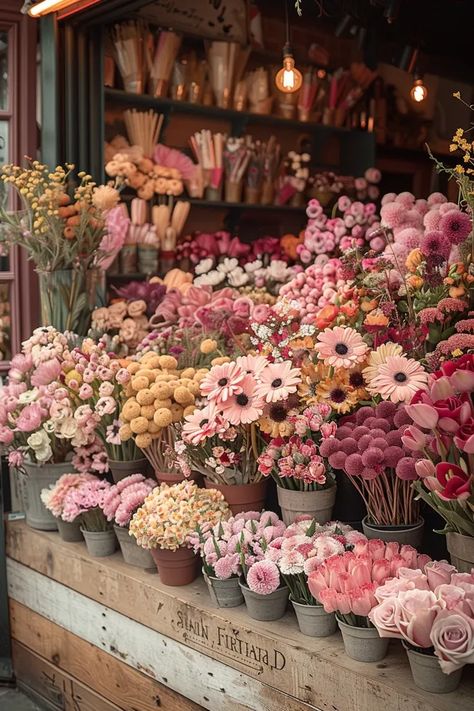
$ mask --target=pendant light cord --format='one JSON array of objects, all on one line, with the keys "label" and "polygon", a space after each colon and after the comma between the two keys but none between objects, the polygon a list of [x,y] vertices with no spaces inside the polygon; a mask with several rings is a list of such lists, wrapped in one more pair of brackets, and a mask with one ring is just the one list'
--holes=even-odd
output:
[{"label": "pendant light cord", "polygon": [[289,19],[288,4],[288,0],[284,0],[285,9],[285,13],[286,35],[286,42],[285,46],[288,51],[289,51],[290,47],[290,34]]}]

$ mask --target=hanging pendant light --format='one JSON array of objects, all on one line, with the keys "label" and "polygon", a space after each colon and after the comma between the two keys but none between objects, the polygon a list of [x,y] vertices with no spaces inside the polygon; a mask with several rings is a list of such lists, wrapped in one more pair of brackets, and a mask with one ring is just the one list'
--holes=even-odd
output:
[{"label": "hanging pendant light", "polygon": [[283,50],[283,66],[277,73],[275,77],[275,84],[278,90],[284,93],[293,93],[299,90],[302,84],[302,73],[295,67],[295,63],[289,39],[290,35],[288,12],[288,1],[284,0],[285,4],[286,32],[286,41]]},{"label": "hanging pendant light", "polygon": [[427,99],[428,93],[428,88],[424,85],[422,76],[415,74],[414,78],[414,82],[412,87],[410,91],[410,95],[413,100],[418,103],[422,102]]}]

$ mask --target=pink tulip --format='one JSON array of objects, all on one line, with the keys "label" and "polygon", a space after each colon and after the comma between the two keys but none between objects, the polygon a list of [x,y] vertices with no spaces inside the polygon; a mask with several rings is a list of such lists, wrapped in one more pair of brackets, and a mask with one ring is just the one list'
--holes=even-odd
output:
[{"label": "pink tulip", "polygon": [[455,391],[451,382],[450,378],[446,376],[442,376],[435,381],[432,385],[430,389],[430,398],[433,402],[438,401],[444,400],[451,397],[455,395]]},{"label": "pink tulip", "polygon": [[453,373],[450,379],[452,385],[455,390],[460,393],[471,393],[474,389],[474,372],[466,370],[458,370]]},{"label": "pink tulip", "polygon": [[379,559],[381,560],[374,561],[372,569],[372,580],[379,585],[383,584],[390,575],[391,567],[390,561],[383,559]]},{"label": "pink tulip", "polygon": [[359,563],[354,566],[350,574],[350,577],[353,583],[350,589],[357,587],[359,588],[372,582],[371,578],[370,569],[367,565],[363,563]]},{"label": "pink tulip", "polygon": [[403,443],[406,448],[412,451],[421,451],[426,448],[427,440],[427,436],[420,430],[416,427],[410,426],[405,430],[401,439]]},{"label": "pink tulip", "polygon": [[326,578],[325,572],[328,572],[325,565],[320,566],[309,575],[308,580],[308,586],[311,593],[318,600],[321,592],[328,589],[328,581],[329,583],[328,575]]},{"label": "pink tulip", "polygon": [[385,547],[385,559],[390,561],[395,557],[399,556],[399,545],[397,542],[393,541],[394,542],[386,542]]},{"label": "pink tulip", "polygon": [[435,473],[435,467],[431,460],[427,459],[421,459],[415,462],[415,469],[417,474],[420,478],[424,479],[428,477],[434,477]]},{"label": "pink tulip", "polygon": [[338,593],[332,588],[326,588],[316,595],[311,591],[314,596],[319,600],[327,613],[331,613],[339,610],[338,601]]},{"label": "pink tulip", "polygon": [[410,405],[406,405],[406,411],[407,413],[415,423],[421,427],[431,430],[437,426],[439,417],[437,411],[430,405],[421,403]]},{"label": "pink tulip", "polygon": [[352,611],[355,615],[359,615],[364,617],[368,616],[369,612],[377,603],[374,595],[375,585],[370,583],[358,588],[353,589],[349,594]]},{"label": "pink tulip", "polygon": [[368,550],[370,555],[372,556],[373,560],[379,560],[384,558],[385,552],[385,545],[383,541],[379,539],[372,539],[368,541]]},{"label": "pink tulip", "polygon": [[354,547],[353,551],[356,556],[360,555],[361,554],[367,554],[368,550],[368,540],[363,540],[357,541]]},{"label": "pink tulip", "polygon": [[345,615],[351,613],[351,604],[349,594],[341,592],[336,592],[336,599],[337,609],[341,614]]}]

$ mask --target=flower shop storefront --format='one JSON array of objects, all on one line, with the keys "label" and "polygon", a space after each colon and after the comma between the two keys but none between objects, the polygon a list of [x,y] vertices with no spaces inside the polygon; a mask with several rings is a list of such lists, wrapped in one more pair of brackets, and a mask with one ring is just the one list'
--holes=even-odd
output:
[{"label": "flower shop storefront", "polygon": [[[449,92],[459,118],[443,141],[436,131],[433,91],[444,108],[443,84],[398,68],[396,74],[373,61],[371,35],[314,13],[306,1],[291,3],[278,19],[273,3],[120,0],[28,1],[24,9],[39,19],[42,146],[23,166],[13,151],[1,169],[0,246],[19,265],[27,254],[38,274],[38,322],[16,344],[0,394],[0,445],[10,473],[12,501],[5,514],[6,570],[9,619],[1,615],[2,648],[20,686],[52,711],[198,711],[328,711],[469,711],[474,701],[474,253],[471,119],[473,87]],[[431,146],[420,158],[419,174],[381,172],[377,162],[414,134]],[[393,22],[408,45],[411,24],[406,15],[368,2],[382,37]],[[424,55],[437,54],[427,38]]]}]

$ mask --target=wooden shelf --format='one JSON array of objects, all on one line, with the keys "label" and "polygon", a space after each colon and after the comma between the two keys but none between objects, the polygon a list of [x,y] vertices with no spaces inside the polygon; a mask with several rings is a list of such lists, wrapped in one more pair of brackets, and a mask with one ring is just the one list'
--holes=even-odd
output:
[{"label": "wooden shelf", "polygon": [[[15,641],[25,646],[29,654],[42,657],[30,669],[31,676],[42,660],[68,673],[121,708],[153,709],[148,697],[144,700],[144,680],[183,696],[207,710],[223,708],[227,711],[316,711],[321,708],[342,711],[472,711],[474,679],[466,666],[463,681],[456,692],[444,695],[427,694],[414,685],[406,656],[399,641],[392,641],[387,657],[377,665],[353,661],[345,655],[340,633],[324,639],[306,637],[299,632],[294,614],[290,611],[277,622],[256,622],[248,616],[244,606],[228,609],[214,608],[202,578],[187,586],[179,588],[163,587],[158,576],[126,565],[120,553],[106,558],[90,558],[83,543],[71,544],[62,542],[58,534],[32,530],[22,521],[9,521],[7,525],[7,561],[10,599],[12,607],[12,635]],[[133,703],[117,703],[117,689],[112,672],[103,676],[94,666],[97,656],[110,660],[110,670],[119,663],[131,674],[138,674],[141,684],[137,685]],[[90,666],[76,660],[75,673],[67,667],[68,648],[83,649],[88,644]],[[190,708],[163,702],[163,710]],[[56,641],[55,632],[63,636]],[[95,709],[108,707],[90,705]]]},{"label": "wooden shelf", "polygon": [[191,103],[183,101],[178,101],[168,98],[154,97],[150,95],[130,93],[122,90],[105,87],[104,92],[105,99],[111,102],[137,107],[152,108],[163,113],[173,113],[192,114],[242,123],[259,123],[276,127],[296,129],[304,132],[311,133],[350,135],[368,135],[363,131],[352,130],[344,127],[327,126],[319,123],[301,121],[294,119],[288,119],[270,114],[258,114],[250,112]]},{"label": "wooden shelf", "polygon": [[253,204],[242,202],[237,203],[224,201],[213,201],[196,198],[182,198],[189,201],[193,206],[207,208],[222,209],[238,211],[248,211],[277,212],[292,213],[304,216],[306,213],[306,207],[297,207],[289,205],[277,205],[271,204],[269,205]]}]

